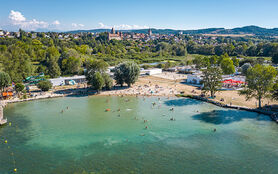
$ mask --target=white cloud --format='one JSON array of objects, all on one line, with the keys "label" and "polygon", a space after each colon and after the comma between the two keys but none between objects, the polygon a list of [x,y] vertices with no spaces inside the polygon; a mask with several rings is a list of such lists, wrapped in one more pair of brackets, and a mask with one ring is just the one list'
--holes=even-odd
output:
[{"label": "white cloud", "polygon": [[22,22],[26,20],[26,19],[21,13],[21,12],[11,10],[9,17],[9,19],[10,19],[15,22]]},{"label": "white cloud", "polygon": [[84,24],[80,24],[72,23],[72,27],[77,28],[81,28],[85,26]]},{"label": "white cloud", "polygon": [[101,22],[100,21],[98,29],[99,28],[103,29],[112,28],[109,26],[105,25]]},{"label": "white cloud", "polygon": [[39,21],[35,19],[31,20],[27,20],[21,12],[17,11],[15,11],[11,10],[9,17],[11,25],[13,25],[19,27],[23,29],[31,30],[35,30],[39,28],[48,28],[49,26],[49,24],[47,22],[43,21]]},{"label": "white cloud", "polygon": [[103,24],[101,21],[99,24],[99,27],[98,28],[104,29],[108,29],[113,27],[117,30],[125,30],[140,29],[146,29],[150,27],[146,26],[132,25],[124,24],[111,26]]},{"label": "white cloud", "polygon": [[60,25],[60,22],[57,20],[56,20],[51,24],[56,25]]}]

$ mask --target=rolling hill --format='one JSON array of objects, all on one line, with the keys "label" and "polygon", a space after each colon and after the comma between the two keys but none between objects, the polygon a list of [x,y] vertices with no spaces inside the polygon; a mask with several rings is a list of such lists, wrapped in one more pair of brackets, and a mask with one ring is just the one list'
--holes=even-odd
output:
[{"label": "rolling hill", "polygon": [[[216,28],[199,29],[195,30],[184,30],[164,29],[156,29],[152,28],[152,32],[155,34],[178,34],[179,32],[183,32],[183,34],[250,34],[262,36],[262,35],[267,36],[278,36],[278,28],[271,28],[273,29],[264,28],[256,26],[244,26],[246,27],[232,28],[234,29]],[[81,30],[69,31],[66,33],[71,33],[90,32],[96,33],[105,32],[110,32],[110,29],[94,29],[90,30]],[[118,30],[125,33],[129,32],[140,33],[147,33],[149,29],[139,29],[135,30]]]}]

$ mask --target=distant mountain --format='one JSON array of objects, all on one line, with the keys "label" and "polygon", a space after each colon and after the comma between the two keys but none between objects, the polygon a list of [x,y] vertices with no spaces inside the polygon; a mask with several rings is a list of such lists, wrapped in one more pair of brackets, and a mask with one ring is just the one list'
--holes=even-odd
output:
[{"label": "distant mountain", "polygon": [[[244,26],[246,27],[234,28],[233,29],[217,28],[200,29],[194,30],[183,30],[163,29],[151,29],[152,33],[159,34],[178,34],[179,32],[183,32],[183,34],[250,34],[257,35],[274,36],[278,36],[278,28],[269,29],[256,26]],[[96,33],[105,32],[110,32],[110,29],[94,29],[90,30],[81,30],[69,31],[66,33],[71,33],[90,32]],[[129,32],[140,33],[148,33],[148,29],[137,29],[135,30],[117,30],[125,33]]]}]

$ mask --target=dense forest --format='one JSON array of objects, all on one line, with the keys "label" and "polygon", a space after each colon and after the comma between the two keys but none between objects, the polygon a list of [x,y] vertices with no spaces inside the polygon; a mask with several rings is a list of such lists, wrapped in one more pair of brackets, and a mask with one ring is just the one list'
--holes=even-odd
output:
[{"label": "dense forest", "polygon": [[[172,60],[178,63],[187,64],[191,62],[189,58],[191,54],[195,54],[207,56],[220,55],[225,55],[241,57],[249,56],[260,57],[277,57],[278,53],[278,44],[272,40],[265,39],[261,39],[254,37],[237,38],[221,37],[214,38],[210,37],[203,37],[199,35],[177,35],[170,37],[146,41],[142,40],[127,40],[119,41],[113,40],[109,41],[107,37],[107,33],[102,33],[96,36],[91,33],[82,33],[79,38],[75,39],[72,35],[67,39],[58,39],[59,33],[50,32],[46,33],[37,33],[37,38],[32,38],[32,33],[28,33],[20,30],[20,38],[0,38],[0,66],[1,70],[7,72],[11,77],[12,81],[19,82],[29,76],[43,72],[48,77],[57,77],[63,75],[68,75],[83,74],[86,67],[87,62],[94,59],[102,59],[111,65],[115,65],[125,60],[133,60],[138,63],[157,62]],[[198,55],[195,59],[201,59]]]}]

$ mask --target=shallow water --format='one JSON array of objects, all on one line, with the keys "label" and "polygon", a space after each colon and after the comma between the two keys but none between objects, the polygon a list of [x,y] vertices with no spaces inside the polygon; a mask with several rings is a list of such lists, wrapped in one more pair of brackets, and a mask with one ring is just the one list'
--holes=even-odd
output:
[{"label": "shallow water", "polygon": [[[11,104],[4,110],[4,114],[12,124],[0,128],[0,174],[12,173],[14,168],[18,168],[18,173],[29,174],[44,174],[49,173],[53,174],[86,173],[148,173],[152,174],[161,173],[218,174],[254,174],[258,173],[273,174],[278,174],[278,126],[265,115],[243,111],[225,109],[206,103],[191,99],[175,98],[163,98],[151,97],[147,98],[139,97],[104,97],[95,96],[91,97],[72,97],[35,101],[23,103]],[[176,121],[169,121],[173,117]],[[7,145],[3,140],[8,140]],[[110,111],[105,112],[109,107]],[[216,133],[212,130],[216,128]],[[173,107],[174,111],[169,110]]]}]

